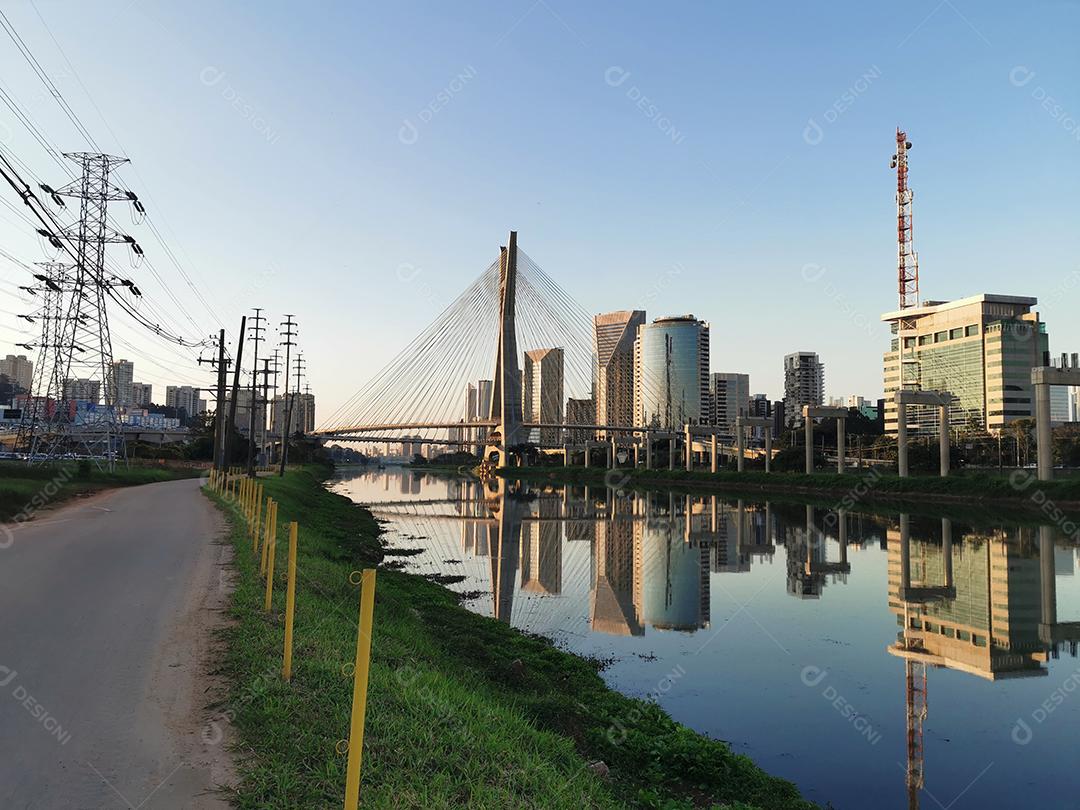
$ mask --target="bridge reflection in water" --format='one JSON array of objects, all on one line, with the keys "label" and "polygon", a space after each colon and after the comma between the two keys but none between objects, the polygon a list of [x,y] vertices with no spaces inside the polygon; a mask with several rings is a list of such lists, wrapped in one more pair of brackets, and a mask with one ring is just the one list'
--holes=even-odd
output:
[{"label": "bridge reflection in water", "polygon": [[[945,669],[991,682],[1046,676],[1050,663],[1062,654],[1076,656],[1080,622],[1059,619],[1056,573],[1072,570],[1076,550],[1053,527],[1001,524],[965,525],[947,518],[859,513],[791,503],[757,502],[664,492],[620,492],[606,488],[539,486],[501,483],[493,490],[465,477],[438,481],[406,470],[380,479],[383,491],[364,485],[352,495],[406,534],[404,545],[421,544],[431,573],[468,573],[459,589],[481,592],[469,606],[523,629],[550,635],[564,642],[591,634],[613,637],[702,634],[707,641],[735,616],[728,611],[714,624],[711,612],[735,581],[763,566],[776,573],[761,586],[796,600],[827,601],[832,588],[846,588],[858,574],[851,564],[862,551],[885,555],[888,571],[878,598],[866,607],[868,617],[892,614],[898,628],[892,641],[880,636],[876,648],[904,661],[902,688],[904,711],[905,801],[879,805],[916,808],[925,791],[923,729],[931,714],[932,670]],[[784,627],[754,619],[763,635],[783,634]],[[944,783],[951,775],[940,765],[929,778]],[[783,649],[798,639],[773,639]]]}]

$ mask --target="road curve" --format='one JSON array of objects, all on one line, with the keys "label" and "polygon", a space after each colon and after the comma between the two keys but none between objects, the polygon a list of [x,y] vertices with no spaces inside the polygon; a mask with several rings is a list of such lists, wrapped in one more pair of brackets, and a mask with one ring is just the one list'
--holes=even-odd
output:
[{"label": "road curve", "polygon": [[109,491],[65,505],[17,527],[0,527],[0,744],[0,808],[213,808],[229,806],[215,787],[232,782],[218,724],[208,733],[209,701],[221,687],[209,678],[214,656],[213,629],[223,623],[229,584],[223,519],[200,492],[198,480],[183,480]]}]

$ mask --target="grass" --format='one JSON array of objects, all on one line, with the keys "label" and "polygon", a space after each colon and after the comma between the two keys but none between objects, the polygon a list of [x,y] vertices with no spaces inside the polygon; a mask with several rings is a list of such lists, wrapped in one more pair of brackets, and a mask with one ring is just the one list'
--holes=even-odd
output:
[{"label": "grass", "polygon": [[[650,807],[811,808],[792,784],[764,773],[747,758],[674,722],[657,705],[629,698],[605,687],[597,663],[557,650],[551,643],[463,609],[452,592],[417,576],[383,568],[378,575],[361,802],[364,807]],[[381,562],[380,528],[368,511],[322,488],[323,470],[308,468],[264,481],[266,494],[280,502],[273,612],[262,612],[263,587],[249,537],[233,507],[226,505],[236,549],[237,580],[224,669],[232,688],[219,716],[234,724],[238,740],[239,806],[243,808],[341,807],[346,759],[334,752],[337,741],[347,736],[352,680],[341,671],[355,650],[359,589],[348,582],[350,571]],[[280,679],[287,527],[289,519],[300,524],[294,674],[290,685]],[[610,769],[605,778],[588,767],[599,759]]]},{"label": "grass", "polygon": [[90,463],[77,463],[28,465],[24,462],[0,461],[0,521],[28,518],[41,509],[77,496],[115,487],[131,486],[198,476],[202,472],[198,467],[164,465],[119,467],[112,472],[99,470]]},{"label": "grass", "polygon": [[[1020,486],[1014,484],[1009,477],[983,472],[957,472],[946,478],[925,475],[902,478],[894,474],[862,472],[843,474],[820,472],[811,474],[797,473],[765,473],[761,471],[696,471],[620,468],[617,473],[619,480],[631,485],[652,485],[688,484],[719,490],[754,492],[785,491],[802,494],[832,494],[842,496],[853,491],[861,480],[869,485],[857,500],[869,502],[880,499],[917,501],[929,496],[947,500],[1000,503],[1005,501],[1020,505],[1031,501],[1033,491],[1037,489],[1047,497],[1061,504],[1080,504],[1080,477],[1044,482],[1035,482],[1033,469]],[[601,467],[568,466],[510,468],[501,473],[511,478],[542,479],[560,482],[601,482],[609,471]]]}]

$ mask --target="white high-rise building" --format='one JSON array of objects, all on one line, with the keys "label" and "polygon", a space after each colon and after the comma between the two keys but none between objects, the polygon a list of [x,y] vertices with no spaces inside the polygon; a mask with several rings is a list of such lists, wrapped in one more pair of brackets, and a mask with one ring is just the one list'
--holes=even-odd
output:
[{"label": "white high-rise building", "polygon": [[166,406],[184,410],[189,418],[195,417],[201,413],[200,389],[190,386],[166,386]]},{"label": "white high-rise building", "polygon": [[119,406],[128,406],[133,404],[133,386],[134,364],[124,359],[119,359],[112,364],[112,379],[113,389],[111,393],[112,404]]},{"label": "white high-rise building", "polygon": [[100,382],[96,380],[77,378],[71,378],[63,380],[63,400],[77,401],[95,404],[100,403],[101,389]]},{"label": "white high-rise building", "polygon": [[132,390],[131,405],[138,408],[148,408],[152,403],[152,384],[137,382],[132,382]]},{"label": "white high-rise building", "polygon": [[803,405],[819,406],[823,404],[824,394],[824,365],[815,352],[795,352],[784,357],[784,408],[785,420],[788,426],[801,424]]}]

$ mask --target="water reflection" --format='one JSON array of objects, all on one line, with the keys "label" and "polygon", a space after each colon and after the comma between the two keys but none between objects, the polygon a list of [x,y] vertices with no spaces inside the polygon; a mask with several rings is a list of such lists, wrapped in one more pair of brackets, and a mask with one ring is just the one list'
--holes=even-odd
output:
[{"label": "water reflection", "polygon": [[[1059,614],[1080,613],[1080,588],[1071,576],[1076,549],[1053,527],[899,514],[883,515],[796,504],[657,492],[624,492],[592,487],[483,486],[471,479],[435,479],[407,473],[364,475],[339,486],[397,529],[403,546],[422,544],[425,553],[412,559],[418,570],[466,574],[460,590],[482,592],[471,608],[586,653],[640,658],[647,663],[613,665],[606,674],[619,688],[644,695],[677,657],[695,688],[660,698],[677,719],[740,744],[768,769],[795,780],[809,797],[841,807],[864,807],[867,790],[883,797],[874,806],[917,808],[924,796],[936,797],[928,806],[1062,806],[1060,792],[1073,784],[1066,753],[1080,712],[1080,700],[1063,703],[1053,724],[1042,719],[1030,746],[1009,736],[1015,722],[1036,713],[1056,685],[1024,687],[1023,682],[1045,679],[1061,656],[1076,656],[1080,622],[1060,620]],[[865,735],[845,735],[836,700],[807,700],[808,683],[796,674],[809,662],[830,677],[886,743],[867,749]],[[1001,764],[1029,761],[1041,780],[1015,783]],[[749,619],[742,633],[735,621],[741,615]],[[824,728],[829,746],[814,742]]]}]

